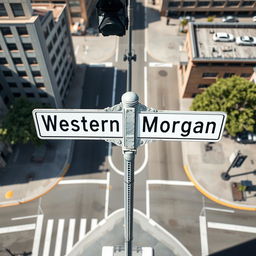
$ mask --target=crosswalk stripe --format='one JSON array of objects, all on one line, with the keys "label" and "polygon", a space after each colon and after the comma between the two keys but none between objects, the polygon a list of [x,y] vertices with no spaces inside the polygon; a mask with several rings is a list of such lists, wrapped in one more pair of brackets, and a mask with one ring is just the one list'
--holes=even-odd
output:
[{"label": "crosswalk stripe", "polygon": [[37,256],[39,252],[39,248],[42,230],[43,220],[44,216],[42,215],[38,215],[36,224],[36,228],[34,238],[32,253],[33,256]]},{"label": "crosswalk stripe", "polygon": [[16,232],[24,231],[33,230],[37,227],[36,226],[35,224],[26,224],[24,225],[20,225],[14,226],[4,227],[0,228],[0,234],[2,234]]},{"label": "crosswalk stripe", "polygon": [[51,243],[51,239],[53,227],[54,220],[53,219],[49,219],[47,222],[46,234],[45,239],[43,254],[43,256],[49,256],[50,247]]},{"label": "crosswalk stripe", "polygon": [[59,219],[58,221],[58,225],[57,234],[55,248],[55,252],[54,256],[60,256],[61,254],[61,249],[62,241],[64,226],[64,219]]},{"label": "crosswalk stripe", "polygon": [[86,224],[87,222],[86,218],[81,218],[80,222],[79,237],[79,241],[83,238],[86,232]]},{"label": "crosswalk stripe", "polygon": [[66,254],[68,254],[71,250],[73,246],[74,238],[75,226],[76,220],[73,218],[69,220],[69,225],[68,236],[67,241]]},{"label": "crosswalk stripe", "polygon": [[95,218],[92,218],[91,223],[91,230],[93,230],[96,226],[98,222],[99,221]]}]

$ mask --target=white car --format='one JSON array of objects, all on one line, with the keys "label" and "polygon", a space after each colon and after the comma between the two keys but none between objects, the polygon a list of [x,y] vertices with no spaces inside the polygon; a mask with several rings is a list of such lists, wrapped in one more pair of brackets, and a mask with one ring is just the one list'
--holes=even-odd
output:
[{"label": "white car", "polygon": [[255,37],[247,36],[240,36],[242,37],[237,37],[236,40],[236,44],[239,45],[251,46],[256,45],[256,39]]},{"label": "white car", "polygon": [[213,36],[213,40],[216,42],[230,42],[234,41],[234,36],[231,34],[230,34],[223,32],[217,32],[219,33],[215,33]]},{"label": "white car", "polygon": [[232,16],[226,16],[228,17],[224,17],[222,20],[222,22],[232,22],[230,23],[235,22],[239,22],[239,21],[236,17]]},{"label": "white car", "polygon": [[252,19],[253,22],[256,22],[256,17],[255,15]]}]

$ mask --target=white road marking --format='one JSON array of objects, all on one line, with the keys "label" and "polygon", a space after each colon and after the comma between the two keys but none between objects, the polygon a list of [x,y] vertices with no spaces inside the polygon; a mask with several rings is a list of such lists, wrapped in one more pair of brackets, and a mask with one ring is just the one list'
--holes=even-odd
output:
[{"label": "white road marking", "polygon": [[235,211],[230,209],[215,208],[211,207],[204,207],[205,210],[217,211],[221,212],[234,213],[235,213]]},{"label": "white road marking", "polygon": [[75,50],[75,57],[78,53],[79,49],[80,46],[78,45]]},{"label": "white road marking", "polygon": [[145,26],[144,33],[145,46],[144,51],[144,61],[147,62],[147,53],[148,49],[147,51],[148,47],[147,45],[148,43],[148,31],[147,16],[147,7],[145,1],[144,2],[144,28]]},{"label": "white road marking", "polygon": [[116,51],[115,58],[115,62],[118,62],[119,46],[119,37],[117,37],[117,42]]},{"label": "white road marking", "polygon": [[98,219],[94,218],[92,218],[91,221],[91,229],[90,230],[96,229],[95,228],[98,222]]},{"label": "white road marking", "polygon": [[171,180],[147,180],[147,183],[150,185],[154,185],[152,184],[157,185],[157,184],[164,185],[168,185],[183,186],[194,186],[194,184],[193,183],[189,181],[185,181]]},{"label": "white road marking", "polygon": [[111,62],[107,62],[103,63],[90,63],[89,66],[94,67],[112,67],[113,65],[113,63]]},{"label": "white road marking", "polygon": [[38,215],[33,215],[29,216],[25,216],[12,218],[11,220],[20,220],[32,218],[37,218]]},{"label": "white road marking", "polygon": [[96,106],[98,106],[99,102],[99,95],[97,95],[96,98]]},{"label": "white road marking", "polygon": [[79,241],[85,236],[86,232],[86,228],[87,220],[84,218],[83,217],[80,221],[79,237]]},{"label": "white road marking", "polygon": [[34,238],[32,253],[33,256],[38,256],[39,251],[39,247],[40,243],[42,230],[43,220],[44,216],[42,215],[38,215],[36,224],[36,228]]},{"label": "white road marking", "polygon": [[207,236],[207,232],[206,217],[204,216],[199,216],[200,232],[201,248],[201,254],[202,256],[206,256],[209,255],[208,240]]},{"label": "white road marking", "polygon": [[251,233],[256,233],[256,227],[247,226],[237,225],[223,223],[209,222],[208,223],[208,228],[218,229],[225,230],[235,231]]},{"label": "white road marking", "polygon": [[[61,255],[62,241],[63,236],[64,224],[64,219],[59,219],[58,222],[57,236],[56,238],[55,251],[54,256],[59,256]],[[34,254],[32,255],[34,256]]]},{"label": "white road marking", "polygon": [[105,210],[104,217],[107,218],[108,214],[109,201],[109,197],[110,181],[110,172],[107,172],[107,184],[106,189],[105,204]]},{"label": "white road marking", "polygon": [[149,65],[149,67],[173,67],[173,64],[171,63],[166,63],[154,62],[150,62]]},{"label": "white road marking", "polygon": [[150,198],[149,189],[149,185],[147,181],[146,183],[146,214],[147,218],[150,218]]},{"label": "white road marking", "polygon": [[52,232],[53,228],[54,221],[53,219],[49,219],[47,222],[46,232],[44,246],[43,252],[43,256],[49,256],[51,241]]},{"label": "white road marking", "polygon": [[115,102],[116,88],[117,73],[117,69],[115,66],[114,71],[113,78],[113,82],[112,97],[112,106],[114,106]]},{"label": "white road marking", "polygon": [[33,230],[36,228],[36,224],[26,224],[24,225],[11,226],[5,227],[0,228],[0,234],[2,234],[16,232],[24,231]]},{"label": "white road marking", "polygon": [[82,184],[107,184],[107,180],[99,179],[80,179],[78,180],[63,180],[59,182],[59,185],[67,185]]},{"label": "white road marking", "polygon": [[72,249],[74,241],[75,226],[76,220],[73,218],[69,220],[69,224],[68,235],[67,239],[66,254],[68,254]]},{"label": "white road marking", "polygon": [[147,50],[145,46],[144,51],[144,61],[147,62]]}]

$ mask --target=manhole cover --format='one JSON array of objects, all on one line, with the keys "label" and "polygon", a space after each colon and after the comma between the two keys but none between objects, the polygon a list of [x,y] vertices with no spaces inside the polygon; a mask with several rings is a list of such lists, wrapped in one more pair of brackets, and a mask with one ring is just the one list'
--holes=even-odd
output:
[{"label": "manhole cover", "polygon": [[167,72],[164,70],[160,70],[159,73],[159,75],[165,77],[163,76],[167,76]]}]

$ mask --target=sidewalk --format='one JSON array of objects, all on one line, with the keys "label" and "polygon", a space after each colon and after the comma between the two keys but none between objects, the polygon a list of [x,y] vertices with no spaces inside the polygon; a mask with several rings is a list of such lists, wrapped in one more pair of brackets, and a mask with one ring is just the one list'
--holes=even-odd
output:
[{"label": "sidewalk", "polygon": [[[216,202],[225,206],[243,210],[256,211],[256,175],[250,174],[234,177],[227,181],[222,180],[221,173],[226,171],[230,165],[229,158],[232,153],[239,150],[248,157],[240,168],[231,168],[230,175],[240,174],[256,170],[256,163],[255,152],[256,148],[255,144],[249,145],[240,144],[228,138],[223,137],[221,141],[217,143],[211,144],[212,149],[206,152],[206,146],[207,142],[182,142],[184,169],[188,177],[199,191],[207,197]],[[160,17],[160,13],[155,11],[160,6],[156,5],[147,4],[148,8],[147,10],[149,26],[148,31],[148,42],[147,47],[150,55],[160,61],[169,63],[178,64],[180,55],[179,52],[185,40],[185,35],[179,32],[179,21],[176,19],[170,19],[169,25],[166,25],[166,17]],[[245,201],[234,201],[232,193],[231,184],[234,182],[240,183],[242,181],[251,184],[253,189],[255,188],[254,192],[244,192],[238,191],[238,193],[243,194]],[[184,111],[188,111],[191,104],[192,99],[180,99],[180,109]],[[151,24],[150,20],[155,20]]]}]

